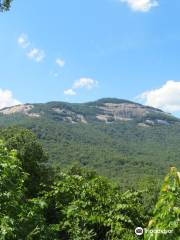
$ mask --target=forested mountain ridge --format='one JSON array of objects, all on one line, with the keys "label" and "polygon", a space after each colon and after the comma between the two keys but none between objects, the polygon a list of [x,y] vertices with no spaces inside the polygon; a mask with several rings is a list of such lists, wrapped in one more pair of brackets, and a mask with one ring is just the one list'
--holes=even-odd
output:
[{"label": "forested mountain ridge", "polygon": [[21,114],[27,116],[31,118],[43,118],[50,119],[63,122],[76,123],[84,123],[101,122],[110,123],[118,121],[135,121],[138,123],[147,125],[162,124],[168,124],[176,122],[179,122],[179,120],[171,115],[162,111],[158,109],[146,106],[136,103],[130,101],[113,98],[105,98],[93,102],[83,103],[77,103],[55,102],[51,102],[44,104],[25,104],[3,109],[0,112],[3,115]]},{"label": "forested mountain ridge", "polygon": [[180,167],[180,163],[179,159],[180,153],[180,120],[160,110],[124,100],[107,98],[93,102],[77,104],[58,102],[50,102],[46,104],[28,104],[2,109],[0,111],[0,122],[1,132],[5,127],[18,126],[28,128],[34,132],[41,142],[49,155],[49,164],[57,167],[66,168],[72,165],[77,164],[94,169],[100,174],[116,180],[121,183],[122,186],[127,187],[135,185],[144,179],[149,181],[149,177],[155,179],[162,179],[167,172],[170,166],[175,166]]},{"label": "forested mountain ridge", "polygon": [[[179,167],[180,143],[180,124],[178,119],[173,118],[160,121],[156,118],[153,123],[145,123],[135,120],[115,120],[110,123],[106,121],[67,122],[52,117],[51,112],[45,111],[44,116],[39,116],[37,111],[32,112],[29,104],[2,110],[0,120],[0,175],[0,189],[2,193],[0,197],[1,216],[0,223],[0,237],[7,240],[26,239],[56,239],[73,240],[77,239],[98,240],[128,240],[136,240],[140,238],[135,234],[135,227],[140,226],[147,229],[142,239],[158,239],[166,240],[170,237],[175,240],[179,240],[179,173],[176,168],[172,167],[170,172],[166,177],[159,196],[160,180],[165,177],[167,169],[171,166]],[[156,235],[150,230],[157,229],[171,229],[171,235]],[[106,178],[98,176],[97,172],[115,180],[114,183]],[[43,148],[35,136],[37,136],[44,146]],[[161,114],[167,115],[159,110],[154,110]],[[87,167],[82,169],[79,165]],[[47,152],[49,153],[49,165],[48,158]],[[89,167],[94,170],[87,170]],[[35,134],[28,130],[32,130]]]}]

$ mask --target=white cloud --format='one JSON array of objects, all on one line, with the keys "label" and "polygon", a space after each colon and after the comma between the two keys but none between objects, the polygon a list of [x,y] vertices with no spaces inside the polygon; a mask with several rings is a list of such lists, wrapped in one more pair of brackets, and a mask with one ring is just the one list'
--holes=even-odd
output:
[{"label": "white cloud", "polygon": [[144,104],[155,107],[155,108],[159,108],[165,111],[171,112],[171,113],[175,112],[180,111],[180,81],[169,80],[161,87],[160,88],[149,91],[147,91],[141,94],[137,97],[137,99],[142,100]]},{"label": "white cloud", "polygon": [[18,45],[24,49],[25,49],[27,57],[30,59],[31,59],[38,63],[42,61],[45,57],[45,52],[42,50],[38,48],[33,47],[31,43],[28,39],[28,36],[26,34],[22,34],[18,37],[17,41]]},{"label": "white cloud", "polygon": [[36,48],[32,48],[27,54],[28,58],[29,58],[37,62],[40,62],[45,58],[45,54],[43,50]]},{"label": "white cloud", "polygon": [[153,7],[157,7],[159,4],[158,0],[121,0],[119,1],[127,3],[130,8],[135,11],[147,12],[151,10]]},{"label": "white cloud", "polygon": [[58,58],[56,59],[56,63],[60,68],[61,66],[61,68],[65,66],[65,61],[63,59]]},{"label": "white cloud", "polygon": [[80,78],[79,80],[75,81],[71,88],[64,91],[64,94],[68,95],[73,96],[77,94],[76,90],[82,88],[80,89],[85,89],[90,90],[94,88],[98,85],[98,81],[94,80],[90,78]]},{"label": "white cloud", "polygon": [[82,88],[91,89],[97,86],[98,82],[95,80],[88,78],[81,78],[75,82],[73,86],[73,88],[78,89],[78,88]]},{"label": "white cloud", "polygon": [[8,107],[16,105],[21,104],[20,101],[16,100],[13,96],[12,92],[9,90],[4,90],[0,89],[0,109],[7,107]]},{"label": "white cloud", "polygon": [[76,95],[76,92],[72,89],[68,89],[64,90],[64,93],[65,95],[74,96]]},{"label": "white cloud", "polygon": [[30,44],[30,43],[26,34],[21,34],[18,39],[17,41],[20,47],[25,48],[27,48]]}]

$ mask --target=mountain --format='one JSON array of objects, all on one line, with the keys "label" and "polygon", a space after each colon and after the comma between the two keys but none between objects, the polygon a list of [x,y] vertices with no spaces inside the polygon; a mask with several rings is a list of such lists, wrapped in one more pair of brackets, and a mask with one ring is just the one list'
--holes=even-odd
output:
[{"label": "mountain", "polygon": [[0,110],[0,127],[2,128],[14,125],[25,127],[33,131],[38,137],[49,154],[49,163],[56,167],[66,168],[70,165],[79,164],[96,170],[98,173],[121,182],[124,187],[137,185],[140,180],[150,178],[159,179],[163,178],[170,166],[175,166],[180,167],[180,163],[179,159],[180,153],[180,120],[173,116],[158,109],[146,106],[129,101],[111,98],[105,98],[97,101],[84,103],[51,102],[44,104],[25,104],[3,109]]},{"label": "mountain", "polygon": [[179,122],[180,120],[167,113],[164,112],[158,109],[146,106],[136,103],[130,101],[112,98],[105,98],[94,102],[82,103],[77,103],[55,102],[51,102],[44,104],[28,104],[20,105],[0,110],[0,115],[10,116],[20,114],[26,116],[30,118],[38,118],[49,119],[54,120],[59,122],[76,123],[85,123],[100,122],[111,123],[119,121],[135,121],[138,123],[143,123],[148,125],[161,124],[169,124]]}]

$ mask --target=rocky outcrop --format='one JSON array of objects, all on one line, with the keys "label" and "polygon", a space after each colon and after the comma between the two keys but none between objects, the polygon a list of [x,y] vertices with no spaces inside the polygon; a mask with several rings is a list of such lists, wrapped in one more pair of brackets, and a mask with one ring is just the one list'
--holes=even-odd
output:
[{"label": "rocky outcrop", "polygon": [[1,109],[0,113],[4,115],[9,115],[19,113],[26,116],[33,118],[38,118],[42,117],[48,119],[52,119],[56,121],[71,123],[82,123],[86,124],[92,122],[101,122],[110,123],[120,121],[136,121],[139,126],[153,126],[154,124],[167,125],[178,121],[180,120],[169,114],[162,111],[158,109],[146,106],[136,103],[124,100],[116,99],[112,99],[101,99],[95,102],[91,102],[82,104],[75,104],[60,102],[50,102],[46,104],[26,104],[14,106],[9,108]]}]

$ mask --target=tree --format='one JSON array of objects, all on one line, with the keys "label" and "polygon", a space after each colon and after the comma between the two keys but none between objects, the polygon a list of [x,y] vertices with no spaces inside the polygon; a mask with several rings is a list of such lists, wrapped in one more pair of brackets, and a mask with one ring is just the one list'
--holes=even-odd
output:
[{"label": "tree", "polygon": [[5,240],[30,239],[28,240],[39,239],[48,239],[45,235],[45,220],[43,216],[43,208],[45,207],[45,203],[39,199],[34,199],[28,200],[25,195],[25,189],[24,182],[29,175],[23,171],[22,164],[20,160],[17,157],[16,151],[9,151],[5,146],[1,140],[0,142],[0,239]]},{"label": "tree", "polygon": [[[149,232],[145,234],[145,239],[148,240],[170,240],[168,239],[179,240],[180,238],[180,174],[175,167],[172,167],[170,172],[166,177],[163,184],[160,194],[159,199],[155,207],[154,212],[154,216],[149,223],[148,228]],[[150,230],[159,230],[155,232],[154,232]]]},{"label": "tree", "polygon": [[0,0],[0,11],[8,11],[9,10],[11,6],[12,0]]},{"label": "tree", "polygon": [[72,169],[70,175],[65,173],[59,173],[53,184],[49,186],[49,190],[42,191],[41,196],[29,199],[26,194],[25,182],[29,175],[23,169],[22,161],[17,158],[17,151],[8,150],[0,140],[0,231],[0,239],[5,240],[17,240],[21,239],[36,240],[36,239],[43,240],[49,239],[50,240],[58,239],[71,240],[115,240],[119,239],[126,240],[136,240],[134,233],[135,226],[142,225],[143,220],[141,202],[139,193],[135,192],[134,193],[128,192],[122,194],[117,186],[113,184],[108,180],[93,173],[82,169]]},{"label": "tree", "polygon": [[27,193],[28,197],[35,197],[38,192],[40,187],[40,183],[48,180],[47,174],[48,170],[45,164],[47,163],[48,157],[44,150],[43,150],[42,146],[38,141],[35,135],[30,131],[26,129],[19,127],[9,127],[11,128],[3,129],[1,132],[1,137],[5,142],[6,146],[9,150],[13,150],[14,148],[17,152],[17,156],[18,158],[22,163],[22,167],[24,172],[28,173],[28,177],[25,181],[25,185],[27,190]]},{"label": "tree", "polygon": [[0,217],[0,233],[1,231],[0,239],[12,238],[15,226],[14,223],[15,218],[14,217],[18,215],[19,209],[19,200],[22,199],[23,186],[24,180],[25,182],[26,175],[22,170],[21,164],[19,160],[17,159],[16,154],[14,151],[8,152],[8,151],[3,144],[1,140],[0,143],[0,196],[0,210],[1,208]]},{"label": "tree", "polygon": [[44,198],[48,206],[46,213],[46,218],[49,226],[56,239],[81,240],[115,240],[120,239],[125,240],[130,239],[134,240],[137,239],[134,233],[135,226],[142,226],[144,221],[143,211],[141,203],[141,194],[138,192],[129,192],[121,193],[118,186],[115,185],[105,178],[90,174],[84,170],[77,169],[77,166],[76,169],[71,170],[71,174],[60,173],[59,176],[51,187],[50,191],[45,193]]}]

